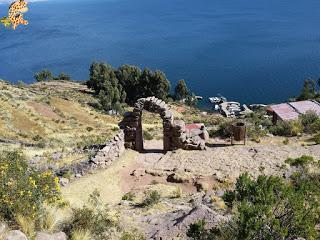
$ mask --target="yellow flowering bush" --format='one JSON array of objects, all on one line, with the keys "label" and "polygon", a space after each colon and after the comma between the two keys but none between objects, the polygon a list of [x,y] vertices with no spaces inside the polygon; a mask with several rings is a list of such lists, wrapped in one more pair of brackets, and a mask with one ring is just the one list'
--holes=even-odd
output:
[{"label": "yellow flowering bush", "polygon": [[60,187],[58,180],[51,171],[39,172],[29,166],[22,154],[16,151],[4,152],[0,153],[0,217],[9,221],[13,221],[18,214],[29,218],[35,220],[39,217],[42,204],[51,204],[59,202],[61,200]]}]

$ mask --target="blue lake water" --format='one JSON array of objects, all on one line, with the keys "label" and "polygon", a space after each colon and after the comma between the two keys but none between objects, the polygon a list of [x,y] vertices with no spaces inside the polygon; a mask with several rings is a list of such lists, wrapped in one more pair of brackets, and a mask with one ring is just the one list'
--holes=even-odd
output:
[{"label": "blue lake water", "polygon": [[[21,80],[29,83],[33,81],[33,73],[45,68],[49,69],[56,73],[63,72],[69,73],[73,79],[84,80],[88,78],[88,68],[92,61],[106,61],[116,67],[124,63],[163,70],[173,84],[183,78],[194,92],[205,97],[213,96],[220,93],[230,99],[248,103],[268,103],[281,101],[297,94],[305,78],[320,78],[320,0],[301,1],[295,0],[125,0],[59,0],[50,0],[46,2],[29,3],[30,10],[24,17],[29,20],[30,24],[15,31],[0,28],[0,78],[14,82]],[[1,4],[0,9],[0,16],[5,15],[7,5]]]}]

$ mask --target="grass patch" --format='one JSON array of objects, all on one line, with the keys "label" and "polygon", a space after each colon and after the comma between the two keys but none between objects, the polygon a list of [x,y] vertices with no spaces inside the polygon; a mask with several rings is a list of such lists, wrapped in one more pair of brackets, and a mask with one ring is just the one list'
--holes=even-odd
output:
[{"label": "grass patch", "polygon": [[149,207],[154,205],[160,202],[161,195],[160,195],[158,191],[154,190],[153,191],[147,192],[147,193],[142,203],[141,204],[142,207]]},{"label": "grass patch", "polygon": [[291,166],[304,166],[310,163],[314,162],[314,158],[311,156],[304,155],[298,158],[292,159],[294,158],[288,158],[285,162],[289,164]]}]

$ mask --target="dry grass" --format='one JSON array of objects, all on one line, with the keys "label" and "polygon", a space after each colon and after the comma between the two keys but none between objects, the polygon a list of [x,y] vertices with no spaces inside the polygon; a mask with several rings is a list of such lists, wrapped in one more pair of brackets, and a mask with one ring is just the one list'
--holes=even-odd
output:
[{"label": "dry grass", "polygon": [[18,215],[16,218],[17,223],[18,223],[21,230],[24,233],[29,237],[32,238],[35,236],[35,224],[33,220],[27,217],[21,216],[23,215]]},{"label": "dry grass", "polygon": [[71,238],[71,240],[89,240],[93,239],[91,234],[89,230],[88,230],[82,229],[84,230],[77,230],[73,231]]},{"label": "dry grass", "polygon": [[14,129],[18,130],[27,135],[44,135],[44,130],[40,125],[40,124],[32,120],[31,119],[30,117],[21,110],[12,110],[11,113],[12,115],[11,119],[13,126]]},{"label": "dry grass", "polygon": [[[65,199],[69,202],[71,206],[76,207],[80,207],[87,203],[89,196],[95,189],[99,191],[101,198],[102,204],[107,204],[116,203],[121,200],[124,193],[122,192],[120,184],[120,170],[125,166],[130,164],[130,163],[135,157],[137,153],[132,151],[127,151],[123,156],[114,163],[113,163],[112,167],[105,170],[98,171],[98,172],[92,175],[88,175],[83,177],[63,188],[62,189],[62,193]],[[78,190],[81,189],[81,191]]]},{"label": "dry grass", "polygon": [[71,209],[67,208],[60,208],[52,206],[45,206],[45,213],[43,217],[41,225],[41,229],[47,232],[52,232],[59,231],[60,228],[62,223],[67,221],[70,218],[71,214]]},{"label": "dry grass", "polygon": [[[97,101],[85,86],[78,83],[57,81],[53,82],[38,83],[31,85],[27,85],[22,88],[0,81],[0,139],[8,140],[15,143],[0,143],[0,150],[3,149],[7,150],[20,148],[20,143],[22,143],[23,151],[29,159],[36,155],[42,156],[45,153],[49,154],[54,152],[65,151],[71,151],[78,147],[82,147],[87,145],[105,142],[114,136],[120,117],[108,116],[98,111],[90,106]],[[85,157],[85,156],[68,155],[68,157],[61,160],[61,165],[71,163]],[[35,144],[35,147],[26,147],[24,143]]]}]

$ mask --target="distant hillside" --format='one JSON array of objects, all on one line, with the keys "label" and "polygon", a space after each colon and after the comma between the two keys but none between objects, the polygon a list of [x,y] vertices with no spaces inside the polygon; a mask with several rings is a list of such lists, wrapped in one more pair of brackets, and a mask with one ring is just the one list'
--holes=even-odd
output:
[{"label": "distant hillside", "polygon": [[87,156],[72,151],[77,148],[82,148],[88,145],[98,143],[102,143],[112,137],[117,128],[119,117],[109,116],[98,111],[93,107],[97,102],[85,85],[79,83],[73,82],[56,81],[52,82],[43,82],[30,85],[13,85],[0,80],[0,150],[6,150],[16,148],[21,148],[24,153],[30,158],[39,155],[50,155],[55,152],[71,152],[67,154],[68,158],[58,162],[61,164],[78,160]]},{"label": "distant hillside", "polygon": [[[90,157],[90,151],[83,151],[83,149],[91,148],[93,145],[102,144],[115,135],[118,130],[118,123],[122,120],[122,116],[110,116],[101,111],[96,107],[98,103],[92,91],[83,84],[71,81],[55,81],[41,82],[29,85],[20,84],[14,85],[10,83],[0,80],[0,151],[20,148],[30,161],[37,165],[47,165],[49,163],[59,168],[66,165],[79,161],[84,161]],[[217,123],[219,118],[211,115],[205,116],[200,114],[200,110],[175,103],[169,103],[176,119],[184,119],[187,123],[200,122],[204,122],[209,126]],[[145,139],[162,139],[162,121],[159,115],[148,112],[143,112],[143,127],[146,133]]]}]

